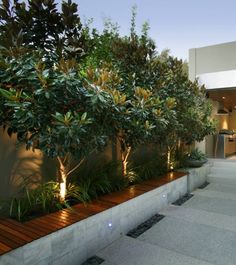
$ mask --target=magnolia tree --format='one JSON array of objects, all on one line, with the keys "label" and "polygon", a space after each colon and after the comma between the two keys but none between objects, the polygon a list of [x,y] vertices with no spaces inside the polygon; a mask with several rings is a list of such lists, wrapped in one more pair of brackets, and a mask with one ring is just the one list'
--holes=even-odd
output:
[{"label": "magnolia tree", "polygon": [[[0,86],[1,90],[0,103],[0,123],[7,131],[9,135],[16,132],[18,141],[26,144],[26,149],[40,149],[45,155],[55,158],[58,162],[61,187],[61,198],[65,197],[66,180],[80,165],[86,156],[95,150],[100,150],[106,145],[109,134],[106,134],[109,122],[106,121],[110,118],[103,113],[114,113],[112,95],[91,84],[85,88],[83,74],[81,77],[78,63],[86,53],[87,48],[86,35],[86,29],[82,27],[77,11],[77,5],[70,0],[62,2],[61,11],[57,10],[55,0],[46,1],[42,0],[23,2],[14,1],[12,5],[9,0],[4,0],[0,6],[0,18],[1,22],[0,43],[1,48],[0,53],[1,60],[0,65]],[[70,169],[72,157],[80,162]]]},{"label": "magnolia tree", "polygon": [[102,90],[110,94],[113,99],[114,108],[113,113],[109,114],[104,113],[104,115],[109,115],[109,123],[110,131],[107,127],[107,132],[110,136],[111,139],[117,138],[119,142],[122,165],[123,175],[127,177],[127,167],[131,151],[135,150],[140,145],[146,142],[149,142],[154,130],[162,128],[167,121],[160,115],[163,113],[160,109],[163,107],[163,103],[157,97],[153,97],[152,92],[147,89],[136,87],[131,90],[130,88],[128,92],[124,89],[124,81],[120,78],[117,72],[104,68],[99,70],[95,70],[88,68],[86,75],[86,80],[88,80],[88,85],[85,85],[86,87],[92,84]]},{"label": "magnolia tree", "polygon": [[60,12],[57,8],[57,4],[55,0],[36,0],[20,1],[16,0],[12,1],[8,0],[3,0],[0,6],[0,45],[9,49],[9,48],[24,47],[36,50],[38,49],[47,51],[48,59],[52,57],[63,58],[75,58],[78,60],[85,55],[88,48],[86,40],[85,28],[83,28],[77,10],[78,10],[77,5],[70,0],[61,2]]},{"label": "magnolia tree", "polygon": [[[197,141],[203,140],[205,136],[215,133],[215,122],[211,116],[211,105],[206,98],[206,93],[203,86],[199,86],[197,82],[191,82],[188,78],[188,76],[185,71],[184,64],[181,60],[168,56],[163,61],[162,75],[154,88],[157,95],[163,100],[169,97],[175,98],[175,103],[173,107],[174,114],[172,117],[172,122],[167,126],[166,134],[162,136],[161,140],[166,143],[168,151],[169,159],[174,156],[177,149],[185,144],[191,144]],[[160,67],[156,70],[159,71]]]},{"label": "magnolia tree", "polygon": [[[171,161],[180,143],[190,143],[201,140],[207,135],[214,133],[215,129],[215,122],[211,118],[211,106],[206,98],[204,88],[199,86],[196,82],[189,81],[186,69],[186,63],[170,56],[168,50],[164,51],[158,56],[154,42],[148,36],[148,24],[144,23],[142,32],[140,36],[135,32],[135,11],[134,9],[131,26],[131,31],[129,36],[121,37],[117,31],[110,31],[106,29],[100,37],[95,36],[94,41],[99,43],[98,48],[94,55],[95,61],[100,58],[98,65],[107,63],[117,70],[121,78],[121,83],[122,91],[126,93],[127,97],[131,102],[133,98],[136,106],[141,107],[144,115],[138,118],[145,117],[152,129],[148,131],[148,137],[142,132],[142,128],[135,130],[127,130],[131,137],[123,133],[122,136],[126,138],[126,142],[121,138],[121,143],[134,141],[137,136],[136,146],[146,141],[155,142],[164,146],[166,150],[168,169],[172,168]],[[126,147],[122,155],[124,162],[131,149],[128,144],[121,144]],[[103,52],[103,59],[101,59],[101,46],[107,39],[109,44]],[[145,95],[144,98],[141,94],[137,97],[137,88],[141,88]],[[142,113],[133,109],[134,113],[131,119],[136,117],[135,113]],[[151,107],[150,102],[158,102],[159,99],[159,104],[155,104]],[[149,114],[154,112],[158,113],[155,117]],[[140,129],[140,135],[145,138],[139,137],[139,130]],[[129,132],[136,132],[133,135]]]},{"label": "magnolia tree", "polygon": [[[178,141],[190,142],[196,140],[200,140],[206,135],[213,131],[214,125],[210,118],[210,107],[206,101],[203,88],[199,88],[197,83],[190,82],[183,70],[182,62],[169,57],[168,53],[159,58],[157,54],[155,44],[148,36],[148,24],[144,23],[142,32],[140,36],[135,32],[135,8],[133,12],[130,35],[125,37],[119,35],[117,27],[109,23],[101,35],[95,29],[91,32],[88,26],[83,28],[77,13],[77,5],[68,0],[62,3],[61,11],[58,11],[54,0],[44,0],[30,1],[26,4],[15,1],[12,6],[8,0],[4,0],[0,6],[0,89],[0,123],[7,131],[9,135],[16,133],[18,141],[25,144],[27,149],[40,149],[44,154],[57,160],[61,190],[61,200],[65,197],[67,179],[81,164],[88,155],[95,151],[102,150],[110,140],[119,139],[123,171],[124,176],[127,176],[127,166],[130,154],[141,144],[153,142],[163,143],[167,146],[168,160]],[[71,158],[78,163],[71,164]]]},{"label": "magnolia tree", "polygon": [[[113,95],[92,84],[84,87],[81,76],[76,68],[76,63],[72,60],[67,61],[61,60],[50,68],[45,65],[42,56],[28,53],[22,56],[6,58],[1,60],[0,77],[1,96],[0,97],[2,114],[0,118],[0,125],[3,125],[7,130],[9,135],[16,133],[19,142],[25,143],[27,149],[40,149],[44,154],[57,160],[60,174],[60,181],[62,189],[62,199],[65,195],[66,178],[70,175],[77,169],[87,155],[96,150],[100,150],[106,145],[110,129],[111,114],[115,116],[116,109],[114,104]],[[71,156],[75,158],[79,161],[73,168],[69,168]]]}]

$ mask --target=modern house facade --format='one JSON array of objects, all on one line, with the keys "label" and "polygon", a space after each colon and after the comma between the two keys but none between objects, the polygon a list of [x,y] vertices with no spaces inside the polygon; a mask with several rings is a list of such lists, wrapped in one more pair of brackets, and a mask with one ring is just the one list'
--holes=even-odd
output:
[{"label": "modern house facade", "polygon": [[213,104],[213,117],[218,121],[217,136],[208,136],[203,142],[198,145],[200,149],[206,153],[209,157],[224,158],[236,153],[236,134],[233,133],[236,132],[236,41],[234,42],[225,43],[198,48],[189,49],[189,77],[192,81],[198,78],[199,84],[204,84],[207,90],[207,95]]}]

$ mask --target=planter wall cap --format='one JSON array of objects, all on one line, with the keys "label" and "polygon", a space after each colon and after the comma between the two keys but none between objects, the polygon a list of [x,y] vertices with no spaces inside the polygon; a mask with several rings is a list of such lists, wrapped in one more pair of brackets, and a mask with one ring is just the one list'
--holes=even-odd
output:
[{"label": "planter wall cap", "polygon": [[186,161],[188,166],[191,167],[200,167],[208,161],[207,159],[201,160],[190,160],[190,159]]}]

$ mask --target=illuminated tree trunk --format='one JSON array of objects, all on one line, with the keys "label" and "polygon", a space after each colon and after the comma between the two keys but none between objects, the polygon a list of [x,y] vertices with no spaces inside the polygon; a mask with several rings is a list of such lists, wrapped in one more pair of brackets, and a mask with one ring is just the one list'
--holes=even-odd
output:
[{"label": "illuminated tree trunk", "polygon": [[123,176],[125,177],[127,176],[127,172],[128,160],[131,150],[131,147],[128,147],[126,151],[127,152],[123,152],[121,151],[122,167]]},{"label": "illuminated tree trunk", "polygon": [[66,192],[66,183],[68,175],[66,171],[66,168],[64,164],[62,159],[59,157],[57,157],[57,158],[59,162],[59,176],[60,192],[60,200],[63,201],[65,200]]},{"label": "illuminated tree trunk", "polygon": [[60,193],[60,200],[63,201],[64,201],[66,196],[67,190],[67,186],[66,188],[67,183],[67,179],[74,171],[78,169],[83,162],[85,158],[81,159],[80,162],[75,165],[71,170],[67,171],[66,164],[70,155],[68,153],[63,159],[59,157],[57,157],[57,159],[59,163],[59,175]]}]

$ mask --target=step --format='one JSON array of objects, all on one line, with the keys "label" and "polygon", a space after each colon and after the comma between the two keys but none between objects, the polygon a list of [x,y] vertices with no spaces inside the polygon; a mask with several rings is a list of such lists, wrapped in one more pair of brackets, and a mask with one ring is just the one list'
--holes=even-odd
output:
[{"label": "step", "polygon": [[230,230],[231,231],[236,232],[236,216],[229,216],[227,215],[210,212],[205,211],[186,207],[183,207],[171,205],[161,211],[160,210],[160,214],[176,218],[182,219],[189,222],[206,225],[211,226],[222,229]]},{"label": "step", "polygon": [[103,250],[98,253],[97,255],[102,258],[110,264],[117,265],[213,265],[213,264],[175,252],[161,247],[156,245],[151,244],[135,239],[129,237],[123,236],[118,240],[114,242]]},{"label": "step", "polygon": [[218,198],[214,197],[215,198],[205,197],[207,196],[194,195],[193,197],[182,205],[182,207],[186,207],[199,210],[202,210],[215,213],[231,216],[236,216],[236,204],[235,200]]},{"label": "step", "polygon": [[209,161],[212,165],[214,167],[230,167],[235,168],[236,166],[236,159],[235,161],[224,159],[209,159]]},{"label": "step", "polygon": [[235,249],[236,233],[234,232],[206,225],[190,222],[167,216],[160,222],[138,238],[139,240],[171,250],[182,254],[188,256],[209,262],[218,265],[226,264],[229,265],[236,265],[236,253]]},{"label": "step", "polygon": [[234,176],[224,176],[220,175],[220,176],[214,174],[213,176],[213,174],[209,174],[207,177],[207,181],[211,183],[216,183],[224,185],[231,185],[236,186],[236,177]]},{"label": "step", "polygon": [[211,183],[205,187],[204,190],[221,191],[219,192],[230,193],[235,193],[236,195],[236,186],[229,185],[223,184],[225,185],[221,184],[215,183]]},{"label": "step", "polygon": [[220,191],[206,190],[198,189],[194,191],[193,194],[196,195],[204,196],[210,198],[214,198],[225,199],[232,200],[236,201],[236,193],[227,193]]},{"label": "step", "polygon": [[223,176],[227,175],[231,175],[236,177],[236,166],[235,168],[229,167],[231,168],[225,167],[212,167],[210,171],[211,174],[221,175]]}]

